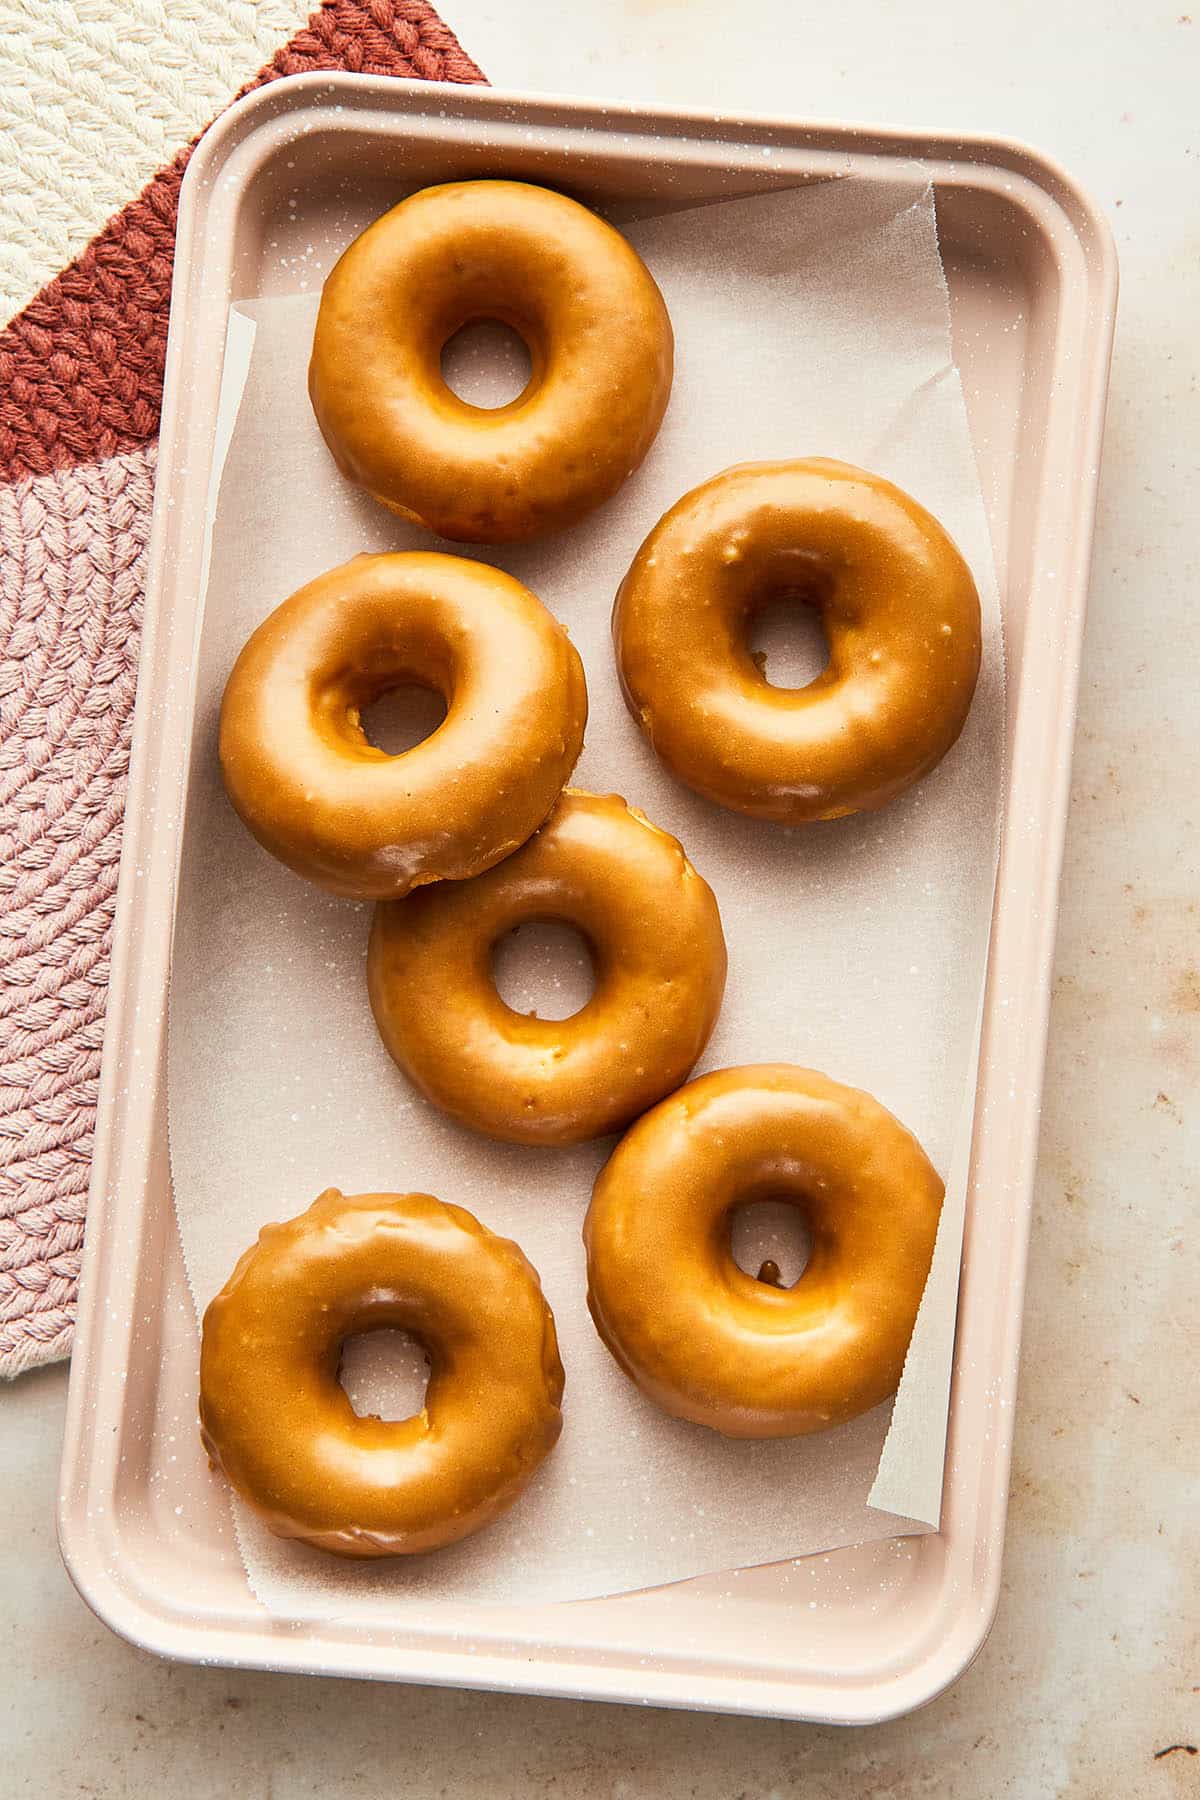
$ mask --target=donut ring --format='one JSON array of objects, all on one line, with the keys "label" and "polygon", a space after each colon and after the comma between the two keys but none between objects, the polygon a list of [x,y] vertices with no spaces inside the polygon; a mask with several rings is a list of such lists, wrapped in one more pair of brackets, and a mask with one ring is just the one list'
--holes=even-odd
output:
[{"label": "donut ring", "polygon": [[[739,1439],[809,1434],[852,1419],[889,1397],[898,1385],[931,1260],[944,1190],[942,1182],[913,1136],[873,1098],[815,1072],[781,1064],[728,1069],[702,1076],[656,1106],[627,1132],[598,1178],[584,1225],[591,1313],[601,1337],[624,1372],[665,1412]],[[791,1199],[804,1213],[812,1235],[811,1259],[795,1286],[786,1290],[746,1274],[733,1260],[729,1237],[731,1213],[742,1204],[767,1199]]]},{"label": "donut ring", "polygon": [[[685,1079],[708,1039],[721,1003],[727,954],[716,901],[676,841],[618,798],[567,790],[542,830],[505,863],[469,884],[441,887],[377,908],[368,948],[368,988],[376,1022],[390,1055],[424,1095],[448,1115],[493,1138],[538,1146],[572,1144],[619,1128]],[[562,921],[582,932],[593,954],[596,978],[594,995],[575,1016],[548,1022],[516,1013],[499,996],[490,970],[493,947],[512,928],[532,921]]]},{"label": "donut ring", "polygon": [[[201,1349],[200,1421],[208,1455],[274,1533],[350,1558],[404,1555],[442,1547],[480,1530],[512,1505],[560,1435],[563,1377],[553,1320],[535,1272],[515,1243],[487,1231],[470,1213],[425,1194],[344,1196],[331,1188],[298,1218],[265,1227],[205,1313]],[[431,1371],[422,1413],[397,1422],[356,1415],[338,1380],[341,1345],[351,1335],[388,1327],[409,1330],[425,1347]]]},{"label": "donut ring", "polygon": [[[733,467],[684,496],[660,521],[642,545],[618,593],[613,633],[625,700],[659,756],[680,780],[713,802],[753,817],[793,824],[879,809],[932,769],[953,745],[966,721],[978,674],[981,651],[980,605],[970,570],[938,522],[898,488],[849,464],[816,458]],[[829,647],[829,667],[802,689],[769,686],[746,645],[749,620],[765,603],[788,593],[819,608]]]},{"label": "donut ring", "polygon": [[[221,767],[230,800],[258,842],[290,868],[336,894],[364,900],[398,896],[429,881],[467,879],[499,861],[525,840],[548,816],[580,752],[588,707],[582,664],[566,634],[535,596],[509,575],[482,564],[433,552],[358,556],[298,590],[258,627],[238,657],[224,693],[219,738]],[[387,690],[407,683],[430,687],[446,700],[446,717],[428,739],[392,757],[369,742],[360,723],[362,711]]]},{"label": "donut ring", "polygon": [[[546,189],[518,182],[483,180],[428,187],[393,208],[352,242],[325,282],[314,338],[308,388],[320,429],[341,472],[394,511],[452,540],[493,543],[521,540],[568,526],[612,496],[645,456],[660,426],[673,379],[673,336],[662,296],[641,259],[621,235],[580,204]],[[496,409],[474,407],[451,390],[441,374],[441,350],[461,326],[477,320],[501,320],[524,339],[533,369],[518,398]]]}]

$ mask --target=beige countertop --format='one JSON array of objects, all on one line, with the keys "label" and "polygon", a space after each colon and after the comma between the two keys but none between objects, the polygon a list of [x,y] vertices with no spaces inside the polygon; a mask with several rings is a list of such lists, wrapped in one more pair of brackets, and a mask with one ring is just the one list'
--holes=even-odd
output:
[{"label": "beige countertop", "polygon": [[238,1800],[353,1796],[749,1800],[789,1797],[1135,1800],[1200,1793],[1200,1756],[1165,1746],[1200,1742],[1200,1675],[1196,1567],[1200,1239],[1195,1220],[1200,1054],[1200,567],[1200,356],[1200,26],[1176,5],[1018,0],[987,10],[952,0],[844,0],[838,8],[808,9],[791,0],[574,0],[446,0],[443,12],[494,82],[526,88],[993,132],[1025,138],[1060,159],[1103,202],[1116,232],[1123,280],[1062,905],[1003,1596],[996,1628],[976,1664],[949,1693],[912,1718],[863,1732],[165,1665],[116,1641],[73,1594],[58,1558],[52,1526],[66,1371],[42,1370],[0,1394],[6,1517],[0,1560],[5,1679],[0,1686],[0,1796],[238,1796]]}]

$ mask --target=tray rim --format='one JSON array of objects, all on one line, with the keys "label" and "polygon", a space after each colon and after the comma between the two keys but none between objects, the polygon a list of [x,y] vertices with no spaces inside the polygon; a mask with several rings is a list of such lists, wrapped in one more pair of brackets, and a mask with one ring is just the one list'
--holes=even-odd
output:
[{"label": "tray rim", "polygon": [[[120,1096],[116,1089],[117,1052],[132,991],[155,978],[133,959],[136,830],[126,831],[115,917],[108,1012],[57,1520],[60,1546],[69,1574],[84,1600],[115,1632],[143,1648],[183,1660],[735,1712],[845,1723],[879,1723],[926,1703],[956,1680],[983,1647],[997,1604],[1021,1316],[1010,1323],[1011,1354],[1001,1370],[1007,1398],[991,1493],[980,1498],[979,1515],[991,1510],[994,1525],[973,1559],[973,1589],[941,1636],[901,1671],[864,1680],[838,1691],[788,1676],[689,1674],[682,1693],[678,1671],[607,1664],[597,1651],[538,1662],[518,1653],[467,1656],[414,1640],[317,1646],[269,1619],[242,1630],[242,1649],[208,1647],[215,1626],[180,1621],[162,1608],[138,1573],[123,1567],[104,1507],[91,1508],[105,1460],[86,1403],[93,1370],[125,1360],[102,1295],[102,1267],[113,1256],[120,1217],[144,1204],[145,1194],[123,1196],[112,1187]],[[1009,187],[1006,176],[1022,178],[1059,213],[1083,249],[1090,297],[1087,353],[1080,360],[1077,428],[1085,478],[1077,491],[1072,582],[1063,609],[1062,657],[1056,671],[1062,753],[1053,766],[1043,806],[1043,849],[1034,960],[1042,975],[1028,1016],[1036,1054],[1017,1122],[1020,1204],[1011,1247],[1023,1291],[1049,1002],[1049,981],[1066,815],[1083,625],[1117,284],[1116,252],[1108,223],[1082,188],[1053,159],[1009,138],[595,101],[483,87],[325,73],[284,78],[244,97],[210,128],[191,159],[180,196],[178,242],[183,248],[196,234],[202,189],[239,145],[279,114],[337,95],[374,96],[412,115],[440,109],[467,119],[548,117],[558,127],[698,138],[711,149],[777,138],[789,148],[853,158],[897,158],[949,169],[967,164],[966,186]],[[190,259],[176,262],[161,434],[169,476],[180,405]],[[143,665],[162,612],[167,528],[166,482],[158,484],[147,564]],[[138,686],[128,792],[129,813],[136,819],[144,802],[152,712],[150,684]]]}]

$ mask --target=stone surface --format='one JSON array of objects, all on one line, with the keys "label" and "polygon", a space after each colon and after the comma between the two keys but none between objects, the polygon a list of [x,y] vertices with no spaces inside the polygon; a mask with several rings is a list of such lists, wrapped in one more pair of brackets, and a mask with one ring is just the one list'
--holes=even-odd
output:
[{"label": "stone surface", "polygon": [[0,1611],[6,1679],[0,1688],[0,1795],[296,1800],[305,1795],[511,1800],[915,1800],[944,1795],[959,1800],[1119,1800],[1200,1795],[1200,1756],[1154,1752],[1200,1739],[1195,1528],[1198,1454],[1196,1185],[1200,1056],[1200,739],[1194,719],[1200,640],[1195,496],[1200,452],[1196,319],[1200,314],[1200,12],[1106,0],[1013,0],[1001,9],[919,0],[902,14],[886,0],[848,0],[803,18],[792,0],[586,0],[556,8],[531,0],[448,0],[442,12],[494,83],[664,102],[998,132],[1025,138],[1058,157],[1106,206],[1118,239],[1123,281],[1060,932],[1004,1591],[997,1627],[978,1661],[951,1692],[911,1719],[863,1732],[167,1666],[119,1644],[76,1600],[56,1555],[52,1518],[65,1372],[43,1370],[0,1395],[7,1528],[0,1546]]}]

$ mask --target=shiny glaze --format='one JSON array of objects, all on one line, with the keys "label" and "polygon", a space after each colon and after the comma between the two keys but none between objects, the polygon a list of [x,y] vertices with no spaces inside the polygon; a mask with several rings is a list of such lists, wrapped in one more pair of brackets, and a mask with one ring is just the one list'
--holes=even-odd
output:
[{"label": "shiny glaze", "polygon": [[[511,181],[471,181],[426,188],[397,205],[353,242],[326,280],[314,337],[308,389],[321,431],[342,473],[395,511],[453,540],[492,543],[520,540],[570,525],[612,495],[643,459],[659,428],[672,385],[673,337],[661,294],[643,263],[622,236],[583,206],[547,189]],[[442,377],[440,352],[458,329],[476,320],[500,320],[523,337],[533,366],[530,381],[519,397],[497,409],[477,408],[456,395]]]},{"label": "shiny glaze", "polygon": [[[590,1309],[600,1335],[625,1373],[666,1412],[737,1438],[785,1437],[815,1432],[853,1418],[891,1396],[898,1384],[932,1256],[944,1185],[913,1136],[873,1098],[810,1070],[777,1064],[720,1070],[692,1081],[641,1118],[623,1138],[597,1180],[585,1223]],[[813,1241],[809,1262],[794,1288],[781,1288],[743,1272],[730,1250],[731,1214],[738,1206],[765,1199],[792,1199],[802,1210]]]},{"label": "shiny glaze", "polygon": [[[544,827],[517,854],[473,882],[428,889],[376,909],[368,953],[368,987],[377,1025],[392,1057],[428,1099],[460,1122],[494,1138],[529,1144],[566,1145],[618,1129],[685,1079],[709,1038],[721,1001],[727,964],[717,901],[678,843],[616,797],[567,790]],[[577,928],[590,946],[595,968],[595,993],[579,1012],[565,1020],[545,1021],[517,1013],[500,998],[491,969],[493,947],[515,926],[534,921],[559,921]]]},{"label": "shiny glaze", "polygon": [[[581,661],[565,632],[531,592],[502,570],[436,552],[358,556],[298,590],[257,628],[238,658],[225,690],[220,723],[220,759],[227,791],[239,815],[265,848],[299,874],[338,894],[364,900],[398,896],[426,882],[471,877],[508,855],[544,822],[581,750],[588,703]],[[426,740],[392,756],[368,742],[360,721],[363,710],[388,689],[411,683],[434,689],[446,700],[446,718]]]},{"label": "shiny glaze", "polygon": [[[679,779],[712,801],[739,812],[785,824],[830,819],[883,806],[932,769],[953,745],[967,717],[980,666],[980,604],[969,569],[938,522],[900,489],[850,464],[815,459],[736,466],[688,493],[664,516],[640,548],[616,599],[613,634],[626,703],[661,758]],[[771,687],[751,656],[746,637],[755,611],[785,593],[818,607],[829,648],[829,666],[803,689]]]},{"label": "shiny glaze", "polygon": [[[208,1454],[273,1532],[343,1556],[364,1558],[420,1552],[451,1544],[490,1523],[515,1501],[560,1435],[563,1377],[553,1321],[536,1273],[515,1244],[490,1232],[469,1213],[425,1194],[344,1196],[329,1189],[299,1218],[265,1227],[205,1313],[201,1349],[200,1428]],[[426,1349],[430,1373],[424,1409],[409,1419],[391,1422],[356,1415],[338,1379],[342,1341],[353,1335],[384,1328],[405,1329]]]}]

